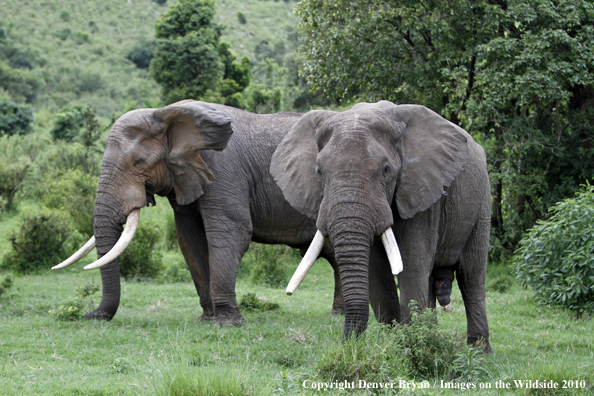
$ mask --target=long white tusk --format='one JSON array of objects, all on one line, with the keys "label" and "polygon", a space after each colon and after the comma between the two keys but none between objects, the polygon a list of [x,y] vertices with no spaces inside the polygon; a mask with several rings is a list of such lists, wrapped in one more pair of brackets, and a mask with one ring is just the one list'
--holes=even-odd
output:
[{"label": "long white tusk", "polygon": [[394,235],[391,227],[388,227],[381,237],[384,246],[388,257],[393,275],[396,275],[403,271],[403,265],[401,255]]},{"label": "long white tusk", "polygon": [[310,270],[314,262],[317,258],[323,247],[324,241],[324,237],[322,233],[318,230],[315,235],[313,240],[308,249],[301,262],[296,270],[287,287],[286,292],[287,295],[292,295],[304,278],[309,270]]},{"label": "long white tusk", "polygon": [[51,268],[53,270],[62,269],[71,265],[77,262],[91,252],[95,247],[95,238],[93,235],[85,245],[70,257],[66,260],[59,264]]},{"label": "long white tusk", "polygon": [[84,269],[94,269],[99,268],[109,263],[119,256],[126,248],[131,241],[135,233],[139,219],[139,209],[134,209],[128,216],[126,222],[126,226],[118,241],[109,252],[96,261],[84,267]]}]

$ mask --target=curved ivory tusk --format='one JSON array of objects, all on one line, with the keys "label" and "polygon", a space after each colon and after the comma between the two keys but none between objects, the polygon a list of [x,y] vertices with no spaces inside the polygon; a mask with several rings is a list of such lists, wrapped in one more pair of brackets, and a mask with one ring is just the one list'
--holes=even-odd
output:
[{"label": "curved ivory tusk", "polygon": [[59,264],[51,268],[53,270],[62,269],[71,265],[77,262],[91,252],[95,247],[95,238],[93,235],[85,245],[70,257],[66,260]]},{"label": "curved ivory tusk", "polygon": [[396,275],[403,271],[403,265],[401,255],[393,232],[391,227],[388,227],[384,233],[382,234],[381,239],[385,248],[393,275]]},{"label": "curved ivory tusk", "polygon": [[126,226],[118,241],[109,252],[96,261],[84,267],[84,269],[94,269],[99,268],[109,263],[119,256],[126,248],[131,241],[135,233],[138,223],[140,210],[135,208],[128,216],[126,222]]},{"label": "curved ivory tusk", "polygon": [[296,270],[287,287],[286,292],[287,295],[292,295],[296,289],[302,281],[307,273],[311,268],[314,262],[317,258],[322,249],[324,242],[324,237],[322,233],[318,230],[315,235],[313,240],[308,249],[301,262]]}]

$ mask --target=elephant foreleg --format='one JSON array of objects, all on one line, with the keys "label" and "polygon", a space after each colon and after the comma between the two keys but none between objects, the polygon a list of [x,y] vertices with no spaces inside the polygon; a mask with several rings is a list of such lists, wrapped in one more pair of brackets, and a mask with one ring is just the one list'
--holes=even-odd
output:
[{"label": "elephant foreleg", "polygon": [[175,215],[176,229],[178,242],[193,280],[200,300],[200,304],[203,310],[200,320],[212,320],[214,316],[214,308],[211,299],[209,285],[210,279],[208,246],[204,226],[199,214],[195,212],[192,214],[192,218],[184,216],[176,211]]}]

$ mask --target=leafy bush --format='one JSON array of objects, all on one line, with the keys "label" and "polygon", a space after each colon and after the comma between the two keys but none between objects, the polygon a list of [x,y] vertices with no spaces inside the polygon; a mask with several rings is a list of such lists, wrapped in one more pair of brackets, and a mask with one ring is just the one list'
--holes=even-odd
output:
[{"label": "leafy bush", "polygon": [[245,14],[243,12],[239,11],[237,14],[239,23],[242,24],[246,24],[247,22],[247,20]]},{"label": "leafy bush", "polygon": [[56,171],[48,172],[48,178],[49,182],[41,187],[40,194],[43,202],[48,208],[53,209],[65,208],[72,218],[74,227],[80,232],[89,236],[93,235],[93,215],[96,191],[98,183],[98,177],[86,173],[80,169],[72,169],[58,176]]},{"label": "leafy bush", "polygon": [[28,105],[17,104],[5,97],[0,97],[0,135],[13,135],[18,134],[22,135],[29,132],[31,124],[34,120],[32,107]]},{"label": "leafy bush", "polygon": [[66,213],[45,208],[39,211],[21,214],[19,226],[7,237],[11,244],[11,249],[3,258],[1,267],[22,273],[27,273],[41,269],[47,269],[59,263],[71,255],[77,247],[84,243],[83,239],[79,233],[74,232],[70,224],[70,218]]},{"label": "leafy bush", "polygon": [[250,280],[255,284],[260,284],[272,287],[280,287],[286,284],[287,280],[287,268],[286,261],[294,256],[291,248],[283,245],[268,245],[252,243],[248,251],[242,260],[243,268],[248,267],[250,272]]},{"label": "leafy bush", "polygon": [[138,68],[143,69],[148,69],[153,56],[154,49],[156,45],[155,39],[150,39],[152,40],[142,38],[137,42],[135,46],[131,49],[126,58],[133,62]]},{"label": "leafy bush", "polygon": [[22,162],[11,163],[4,158],[0,159],[0,213],[7,210],[10,210],[13,206],[14,199],[17,193],[22,189],[26,174],[29,168],[29,164],[26,162],[22,163]]},{"label": "leafy bush", "polygon": [[76,289],[76,295],[74,298],[70,298],[65,302],[48,312],[51,315],[56,319],[62,321],[73,321],[82,319],[84,310],[92,308],[93,304],[91,296],[99,290],[99,286],[93,283],[92,283]]},{"label": "leafy bush", "polygon": [[84,127],[83,107],[79,106],[73,106],[71,107],[63,107],[54,117],[54,125],[50,132],[54,140],[63,140],[67,142],[73,142],[78,135],[80,130]]},{"label": "leafy bush", "polygon": [[580,315],[587,312],[594,313],[594,226],[592,222],[594,215],[594,186],[585,185],[575,196],[558,203],[549,210],[554,215],[547,221],[539,221],[520,242],[520,246],[512,260],[516,266],[517,276],[523,286],[531,286],[537,302],[552,306],[568,308]]},{"label": "leafy bush", "polygon": [[127,279],[150,278],[155,278],[163,271],[162,258],[162,252],[156,248],[161,239],[161,232],[155,222],[141,217],[135,236],[127,248],[120,256],[120,274]]},{"label": "leafy bush", "polygon": [[268,301],[267,299],[263,297],[259,298],[253,293],[247,293],[241,297],[239,305],[240,309],[247,312],[270,311],[276,310],[280,308],[279,304]]},{"label": "leafy bush", "polygon": [[0,297],[8,291],[13,285],[13,281],[11,277],[10,276],[6,276],[0,283]]},{"label": "leafy bush", "polygon": [[192,282],[191,274],[188,269],[185,261],[181,260],[175,260],[165,271],[162,277],[165,282],[174,283],[182,282],[185,283]]},{"label": "leafy bush", "polygon": [[10,96],[13,101],[31,103],[36,99],[38,92],[42,85],[42,82],[37,75],[33,71],[24,69],[13,68],[3,62],[0,62],[0,88],[5,90]]},{"label": "leafy bush", "polygon": [[362,379],[367,381],[388,382],[396,378],[413,378],[417,380],[453,380],[458,379],[468,381],[476,380],[484,373],[482,356],[479,349],[465,345],[464,340],[459,336],[440,329],[437,324],[436,312],[431,310],[420,311],[411,308],[412,316],[411,322],[405,326],[397,325],[393,327],[379,324],[371,324],[364,334],[357,339],[353,337],[340,346],[332,346],[318,362],[317,367],[321,376],[332,381],[355,381]]}]

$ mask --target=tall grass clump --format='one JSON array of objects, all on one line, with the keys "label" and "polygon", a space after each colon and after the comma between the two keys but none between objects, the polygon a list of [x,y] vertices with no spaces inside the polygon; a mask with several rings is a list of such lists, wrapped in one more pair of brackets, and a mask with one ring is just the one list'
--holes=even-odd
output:
[{"label": "tall grass clump", "polygon": [[483,357],[480,349],[466,345],[463,337],[439,328],[437,324],[436,312],[429,310],[419,311],[413,307],[411,311],[411,322],[407,325],[396,325],[392,327],[380,324],[371,324],[364,334],[357,339],[353,337],[345,341],[344,345],[331,347],[320,359],[317,366],[320,376],[332,381],[357,381],[361,379],[370,382],[390,382],[397,378],[409,378],[420,381],[450,380],[460,380],[471,381],[479,378],[485,373],[482,367]]},{"label": "tall grass clump", "polygon": [[523,286],[532,288],[535,300],[542,304],[570,309],[579,315],[586,313],[594,313],[594,225],[591,221],[594,217],[594,186],[588,185],[583,186],[581,190],[573,197],[560,202],[551,208],[552,217],[546,221],[539,221],[520,242],[520,247],[513,258],[518,278]]},{"label": "tall grass clump", "polygon": [[243,382],[240,374],[220,366],[208,367],[198,367],[182,364],[176,364],[162,371],[158,370],[157,375],[153,376],[151,380],[156,395],[161,396],[184,396],[189,395],[212,396],[248,396],[247,386]]}]

